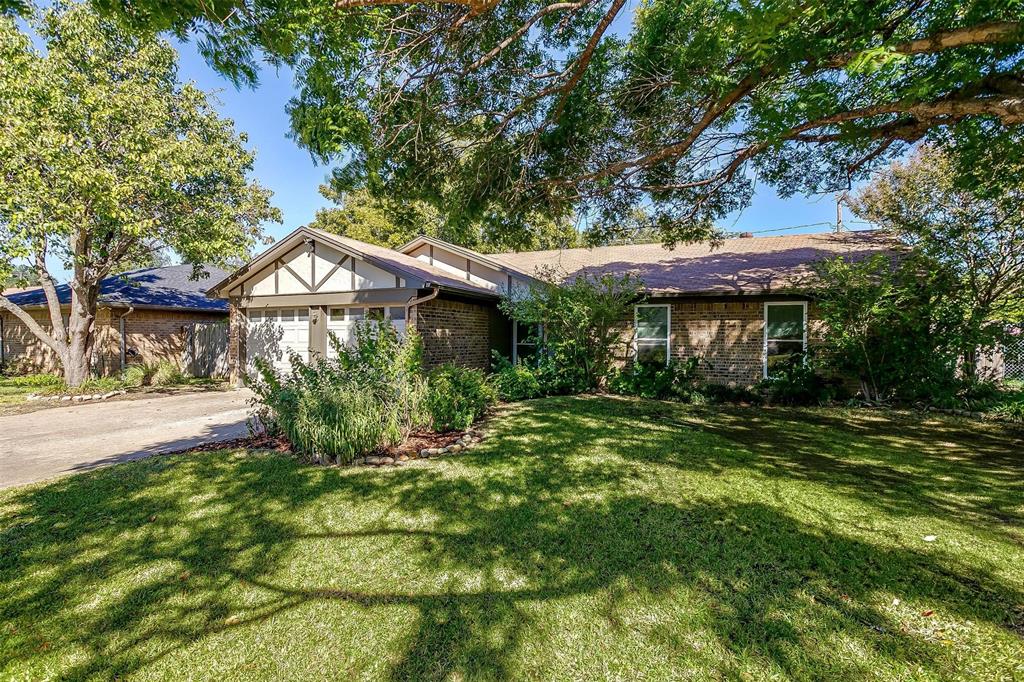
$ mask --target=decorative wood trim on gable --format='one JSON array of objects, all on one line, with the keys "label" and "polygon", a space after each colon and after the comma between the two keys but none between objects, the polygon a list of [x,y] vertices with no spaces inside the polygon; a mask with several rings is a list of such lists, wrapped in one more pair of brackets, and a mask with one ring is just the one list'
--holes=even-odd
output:
[{"label": "decorative wood trim on gable", "polygon": [[338,261],[319,283],[315,284],[313,291],[315,292],[319,291],[322,287],[343,265],[351,256],[346,255],[339,261]]}]

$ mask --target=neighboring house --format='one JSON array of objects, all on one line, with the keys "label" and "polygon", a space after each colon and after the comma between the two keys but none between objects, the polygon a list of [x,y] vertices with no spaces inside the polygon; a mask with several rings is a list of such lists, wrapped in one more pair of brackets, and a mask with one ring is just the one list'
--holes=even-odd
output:
[{"label": "neighboring house", "polygon": [[[191,264],[164,267],[141,269],[106,278],[101,282],[95,330],[96,338],[92,361],[93,371],[99,375],[117,374],[126,364],[141,362],[147,363],[168,360],[180,365],[189,328],[195,323],[226,320],[228,303],[205,296],[208,286],[226,277],[228,272],[208,265],[203,269],[207,276],[194,279]],[[30,371],[53,371],[60,368],[55,353],[32,333],[25,324],[11,313],[2,310],[0,314],[0,364]],[[24,309],[48,332],[51,328],[45,294],[41,288],[35,287],[5,296]],[[56,287],[66,325],[70,307],[70,287],[66,284]]]},{"label": "neighboring house", "polygon": [[892,245],[875,232],[728,239],[714,247],[699,243],[670,250],[656,244],[484,255],[434,238],[420,237],[394,250],[309,228],[299,228],[230,277],[210,288],[210,295],[228,299],[231,309],[230,363],[236,380],[259,356],[286,370],[290,352],[305,358],[330,354],[328,331],[348,342],[354,323],[370,318],[389,319],[399,328],[415,327],[423,338],[426,363],[431,367],[448,361],[487,369],[493,350],[514,358],[532,352],[530,331],[516,327],[496,307],[504,293],[527,287],[547,270],[568,278],[590,273],[634,273],[644,280],[648,298],[635,306],[631,319],[622,321],[632,353],[654,362],[697,355],[706,359],[706,377],[715,382],[749,385],[763,377],[773,360],[803,349],[814,335],[814,317],[805,297],[785,292],[787,285],[810,273],[812,262],[838,255],[856,258],[890,250]]}]

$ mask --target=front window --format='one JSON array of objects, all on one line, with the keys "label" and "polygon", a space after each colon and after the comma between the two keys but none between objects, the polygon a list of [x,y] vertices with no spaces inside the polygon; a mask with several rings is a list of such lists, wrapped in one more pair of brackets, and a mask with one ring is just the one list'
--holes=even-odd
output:
[{"label": "front window", "polygon": [[636,305],[635,310],[635,360],[639,363],[645,363],[667,365],[670,355],[670,305]]},{"label": "front window", "polygon": [[806,302],[794,303],[765,303],[764,377],[772,376],[774,369],[794,356],[803,353],[806,348]]},{"label": "front window", "polygon": [[520,322],[516,322],[514,328],[514,356],[513,360],[516,362],[532,362],[537,356],[538,341],[540,337],[540,326],[527,324]]}]

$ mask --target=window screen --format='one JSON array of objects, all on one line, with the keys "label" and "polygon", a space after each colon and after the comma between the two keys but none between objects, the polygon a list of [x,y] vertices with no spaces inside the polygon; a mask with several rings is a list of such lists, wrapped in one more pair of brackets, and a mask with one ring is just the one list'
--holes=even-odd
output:
[{"label": "window screen", "polygon": [[670,352],[670,305],[637,305],[635,309],[635,327],[636,361],[642,363],[667,364]]},{"label": "window screen", "polygon": [[765,326],[765,376],[771,376],[774,369],[794,357],[803,353],[805,349],[805,307],[801,302],[792,304],[767,304]]}]

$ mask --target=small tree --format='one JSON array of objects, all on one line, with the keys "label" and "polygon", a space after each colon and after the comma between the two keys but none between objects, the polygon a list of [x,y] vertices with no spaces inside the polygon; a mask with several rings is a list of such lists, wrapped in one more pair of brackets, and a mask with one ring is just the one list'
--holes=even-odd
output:
[{"label": "small tree", "polygon": [[[0,295],[0,307],[14,314],[59,357],[68,385],[79,385],[89,374],[100,280],[109,275],[152,260],[152,253],[172,249],[187,263],[224,263],[229,257],[245,255],[261,234],[260,223],[280,216],[269,203],[270,191],[246,180],[254,159],[229,120],[220,119],[203,92],[177,82],[176,52],[164,41],[131,35],[113,21],[100,18],[83,5],[58,5],[29,20],[41,48],[8,17],[0,17],[0,210],[0,280],[21,260],[32,263],[46,296],[50,322],[49,331],[8,299]],[[48,262],[58,262],[71,271],[70,311],[65,322]]]},{"label": "small tree", "polygon": [[977,350],[994,345],[1006,324],[1024,319],[1024,191],[1017,179],[1020,174],[1013,172],[998,173],[971,187],[964,186],[951,158],[937,148],[924,146],[907,163],[897,163],[881,174],[854,199],[853,208],[859,215],[880,226],[925,259],[929,270],[941,270],[956,283],[955,291],[948,292],[947,299],[954,294],[963,300],[956,306],[963,314],[963,319],[948,332],[956,336],[966,376],[973,377]]},{"label": "small tree", "polygon": [[931,399],[955,389],[957,358],[959,347],[957,328],[964,314],[955,279],[928,261],[907,253],[896,257],[881,255],[858,261],[849,261],[839,257],[817,263],[814,286],[807,291],[815,300],[819,318],[823,325],[823,347],[818,350],[819,360],[836,372],[859,379],[862,395],[871,402],[893,399]]},{"label": "small tree", "polygon": [[542,356],[566,377],[567,387],[573,390],[585,390],[602,386],[609,374],[613,361],[628,341],[622,334],[623,321],[628,319],[631,306],[642,297],[643,282],[631,273],[620,276],[611,274],[593,275],[586,273],[565,282],[552,269],[538,274],[540,283],[521,293],[504,298],[500,304],[501,309],[517,322],[542,329]]}]

